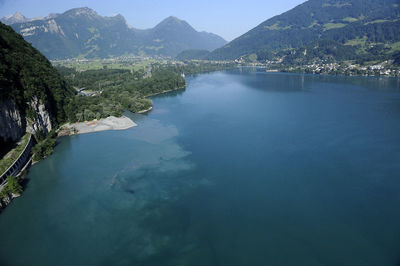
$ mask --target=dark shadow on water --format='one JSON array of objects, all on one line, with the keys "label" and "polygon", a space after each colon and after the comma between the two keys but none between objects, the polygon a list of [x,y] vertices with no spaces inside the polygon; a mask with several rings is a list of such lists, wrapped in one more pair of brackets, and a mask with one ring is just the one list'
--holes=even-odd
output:
[{"label": "dark shadow on water", "polygon": [[135,190],[129,188],[125,188],[127,189],[124,189],[124,193],[125,192],[129,194],[134,195],[136,193]]}]

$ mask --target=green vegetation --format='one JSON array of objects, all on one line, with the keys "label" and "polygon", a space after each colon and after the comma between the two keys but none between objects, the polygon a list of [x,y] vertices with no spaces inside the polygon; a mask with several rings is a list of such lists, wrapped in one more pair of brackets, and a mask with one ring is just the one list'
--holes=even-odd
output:
[{"label": "green vegetation", "polygon": [[304,48],[300,48],[293,51],[288,51],[283,60],[281,65],[285,67],[286,66],[295,66],[308,64],[313,63],[317,61],[322,61],[325,63],[333,63],[337,61],[354,60],[356,57],[356,51],[355,47],[343,45],[339,43],[332,41],[325,40],[321,41],[318,41],[310,44]]},{"label": "green vegetation", "polygon": [[365,47],[365,45],[367,41],[367,37],[365,36],[361,37],[363,38],[357,38],[349,40],[346,41],[345,45],[357,46],[364,47]]},{"label": "green vegetation", "polygon": [[205,73],[223,70],[230,69],[236,67],[236,64],[232,62],[226,61],[227,62],[221,61],[214,62],[197,60],[193,60],[191,61],[184,61],[184,63],[176,64],[172,63],[168,63],[166,66],[172,71],[176,73],[183,73],[186,75],[192,75],[201,73]]},{"label": "green vegetation", "polygon": [[88,90],[97,92],[97,96],[83,96],[79,95],[71,99],[66,107],[68,120],[74,122],[104,118],[111,115],[116,116],[121,116],[124,110],[128,110],[132,112],[137,112],[151,108],[152,102],[146,96],[185,87],[185,81],[178,72],[174,72],[174,69],[167,67],[154,64],[151,68],[151,74],[142,70],[136,71],[132,71],[121,69],[112,69],[90,70],[79,72],[74,69],[63,67],[59,67],[60,72],[71,86],[85,91]]},{"label": "green vegetation", "polygon": [[[400,10],[397,0],[357,0],[344,2],[337,0],[328,1],[322,0],[312,0],[304,3],[280,15],[267,20],[248,32],[224,46],[210,53],[206,58],[216,60],[232,60],[241,58],[246,59],[252,54],[257,54],[258,62],[273,61],[280,61],[288,53],[294,53],[299,49],[305,49],[311,44],[322,41],[336,42],[339,46],[344,44],[354,46],[356,52],[352,57],[360,61],[379,60],[385,60],[394,58],[394,52],[385,48],[400,41],[400,22],[399,18]],[[377,47],[381,50],[376,49],[376,44],[384,44]],[[333,59],[339,62],[339,56]],[[346,50],[351,51],[353,47]]]},{"label": "green vegetation", "polygon": [[46,136],[42,131],[36,132],[35,136],[37,143],[32,149],[33,156],[33,160],[35,161],[39,161],[43,159],[52,154],[53,151],[56,144],[56,141],[57,135],[55,130],[50,131]]},{"label": "green vegetation", "polygon": [[323,25],[324,29],[324,31],[333,29],[345,27],[346,25],[347,24],[339,23],[327,23]]},{"label": "green vegetation", "polygon": [[4,173],[14,162],[15,160],[19,158],[19,157],[23,151],[29,140],[30,134],[26,133],[21,139],[16,147],[8,152],[0,161],[0,175]]},{"label": "green vegetation", "polygon": [[8,178],[7,176],[7,181],[6,186],[5,184],[0,192],[0,200],[3,198],[12,194],[14,194],[18,195],[22,193],[22,187],[19,183],[18,178],[13,176],[9,176]]},{"label": "green vegetation", "polygon": [[123,69],[131,71],[131,72],[136,71],[144,71],[153,64],[158,61],[154,59],[146,59],[133,57],[131,58],[125,58],[103,59],[78,60],[80,59],[67,60],[53,61],[53,65],[57,67],[63,67],[72,68],[79,72],[90,70],[115,69],[119,70]]},{"label": "green vegetation", "polygon": [[[58,72],[45,57],[28,43],[19,35],[14,32],[11,27],[5,25],[0,22],[0,102],[4,100],[12,100],[23,115],[30,114],[34,116],[34,112],[30,108],[28,104],[35,98],[45,105],[46,109],[51,115],[51,122],[55,125],[64,121],[66,117],[64,107],[68,104],[68,99],[74,95],[72,88],[67,85]],[[34,117],[29,117],[30,119],[34,119]]]}]

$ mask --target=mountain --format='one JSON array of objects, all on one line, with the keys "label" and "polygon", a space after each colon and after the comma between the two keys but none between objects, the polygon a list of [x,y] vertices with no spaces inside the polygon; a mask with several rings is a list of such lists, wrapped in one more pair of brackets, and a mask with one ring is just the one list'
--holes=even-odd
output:
[{"label": "mountain", "polygon": [[12,27],[34,46],[50,59],[61,59],[77,57],[94,58],[104,58],[131,54],[138,55],[150,55],[175,56],[180,52],[187,49],[202,49],[213,50],[223,45],[227,42],[215,34],[203,32],[198,32],[194,29],[186,22],[173,17],[167,18],[152,29],[142,30],[130,28],[123,16],[119,15],[112,17],[104,17],[99,15],[92,9],[86,7],[68,10],[64,13],[51,18],[20,23],[12,24]]},{"label": "mountain", "polygon": [[69,58],[81,56],[90,58],[93,57],[104,57],[121,55],[130,50],[134,41],[134,35],[126,23],[125,19],[120,15],[113,17],[103,17],[99,15],[94,11],[88,8],[80,8],[70,10],[53,18],[22,23],[13,24],[12,27],[34,46],[50,59]]},{"label": "mountain", "polygon": [[19,12],[16,12],[14,15],[6,16],[0,19],[1,22],[5,24],[9,25],[17,23],[22,23],[37,20],[49,19],[58,16],[58,14],[48,14],[50,15],[44,18],[43,17],[29,18],[26,17]]},{"label": "mountain", "polygon": [[6,147],[8,143],[17,141],[27,131],[34,133],[41,132],[45,134],[66,119],[65,107],[74,94],[74,90],[68,86],[58,72],[44,56],[39,51],[34,48],[10,27],[0,23],[0,137],[0,148]]},{"label": "mountain", "polygon": [[176,59],[183,61],[186,60],[194,60],[203,59],[207,57],[210,53],[210,51],[206,50],[199,50],[194,49],[190,50],[185,50],[180,53],[176,56]]},{"label": "mountain", "polygon": [[299,48],[303,48],[317,41],[328,40],[351,49],[355,48],[357,55],[362,56],[370,56],[377,45],[382,48],[379,54],[385,53],[388,55],[400,49],[400,4],[398,0],[310,0],[280,15],[267,20],[248,32],[222,47],[212,52],[208,57],[214,59],[233,59],[254,54],[261,60],[266,60],[270,59],[283,51],[294,51]]},{"label": "mountain", "polygon": [[14,15],[6,16],[0,19],[0,21],[4,23],[4,24],[8,24],[8,25],[16,23],[21,23],[29,21],[30,19],[27,18],[19,12],[16,12]]},{"label": "mountain", "polygon": [[198,32],[186,22],[175,17],[172,16],[167,18],[150,30],[137,32],[137,36],[141,41],[141,51],[143,51],[147,54],[153,55],[160,54],[170,56],[175,56],[184,50],[193,49],[198,49],[213,50],[224,45],[227,42],[219,36],[211,33],[203,32]]}]

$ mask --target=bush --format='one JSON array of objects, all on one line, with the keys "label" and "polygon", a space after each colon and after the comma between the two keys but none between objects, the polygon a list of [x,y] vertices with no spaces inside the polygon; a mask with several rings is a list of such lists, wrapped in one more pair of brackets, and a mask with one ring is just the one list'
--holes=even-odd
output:
[{"label": "bush", "polygon": [[56,139],[57,135],[53,129],[44,139],[40,141],[32,148],[33,156],[33,160],[35,161],[39,161],[43,159],[52,154],[53,151],[56,144]]},{"label": "bush", "polygon": [[23,189],[22,190],[22,186],[19,183],[18,178],[13,176],[9,176],[8,178],[7,176],[7,182],[0,193],[0,199],[7,196],[11,194],[21,194]]}]

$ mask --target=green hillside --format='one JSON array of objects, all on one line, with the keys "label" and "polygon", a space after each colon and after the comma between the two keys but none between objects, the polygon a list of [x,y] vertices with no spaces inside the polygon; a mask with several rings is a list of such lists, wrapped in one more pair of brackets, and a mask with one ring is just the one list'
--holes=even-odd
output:
[{"label": "green hillside", "polygon": [[372,59],[375,55],[391,57],[396,51],[400,50],[400,5],[398,0],[310,0],[280,15],[267,20],[245,34],[211,53],[208,58],[215,59],[234,59],[256,53],[258,60],[267,60],[275,57],[282,52],[305,47],[316,41],[325,40],[333,41],[342,46],[340,49],[353,52],[350,58],[354,58],[354,52],[357,58]]},{"label": "green hillside", "polygon": [[8,100],[12,100],[23,115],[34,116],[27,103],[32,101],[33,98],[36,98],[45,105],[47,111],[49,112],[52,122],[56,124],[64,120],[66,116],[64,108],[70,98],[74,93],[72,88],[68,86],[58,72],[51,64],[39,51],[34,48],[10,27],[0,23],[0,104]]}]

